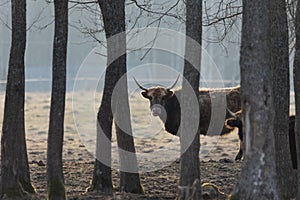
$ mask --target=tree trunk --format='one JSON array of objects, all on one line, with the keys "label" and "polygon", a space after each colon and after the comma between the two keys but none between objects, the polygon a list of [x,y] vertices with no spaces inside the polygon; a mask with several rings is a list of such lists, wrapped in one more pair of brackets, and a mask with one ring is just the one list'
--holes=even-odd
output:
[{"label": "tree trunk", "polygon": [[5,103],[3,124],[1,146],[1,192],[1,196],[15,197],[23,195],[25,191],[31,193],[35,193],[35,190],[31,184],[27,153],[25,134],[24,115],[24,101],[25,89],[24,58],[26,42],[26,0],[11,0],[12,12],[12,38],[9,62],[9,68],[7,81]]},{"label": "tree trunk", "polygon": [[289,59],[288,32],[287,19],[286,4],[285,0],[274,0],[270,2],[271,29],[270,39],[271,37],[272,62],[272,67],[274,102],[275,111],[274,126],[276,168],[279,188],[281,194],[284,199],[289,199],[296,196],[296,186],[297,180],[293,168],[290,154],[289,141],[289,115],[290,93]]},{"label": "tree trunk", "polygon": [[300,199],[300,166],[300,138],[300,3],[297,3],[296,18],[295,22],[296,38],[295,52],[294,63],[294,80],[295,100],[296,111],[295,126],[295,130],[297,150],[297,162],[298,169],[297,167],[298,173],[298,184],[297,189],[298,193],[297,195],[297,199]]},{"label": "tree trunk", "polygon": [[106,193],[111,194],[113,190],[112,178],[111,173],[111,147],[112,129],[112,125],[113,119],[111,107],[111,99],[113,88],[113,82],[117,82],[114,80],[113,71],[111,70],[111,66],[108,66],[105,76],[105,82],[103,94],[101,104],[97,116],[97,131],[96,154],[96,158],[94,166],[93,176],[91,185],[88,189],[88,191],[98,191]]},{"label": "tree trunk", "polygon": [[121,165],[120,168],[121,173],[120,182],[120,190],[122,191],[134,193],[144,193],[143,188],[141,187],[139,175],[138,171],[138,167],[133,137],[132,134],[129,105],[128,98],[127,80],[126,71],[126,58],[123,58],[123,64],[120,63],[120,66],[125,66],[122,71],[124,75],[119,81],[118,86],[114,92],[112,105],[114,110],[115,121],[116,127],[117,140],[119,151],[120,161]]},{"label": "tree trunk", "polygon": [[190,123],[199,122],[199,117],[200,109],[190,105],[193,105],[190,93],[188,92],[188,88],[191,87],[196,98],[196,102],[199,102],[199,83],[200,75],[201,53],[202,25],[201,27],[202,17],[202,1],[194,0],[186,0],[186,40],[185,55],[183,87],[182,106],[181,104],[182,112],[181,110],[182,116],[180,135],[181,153],[180,182],[179,183],[178,199],[201,199],[201,192],[199,152],[200,148],[199,126],[193,131],[193,125]]},{"label": "tree trunk", "polygon": [[65,105],[66,83],[66,68],[67,52],[68,30],[68,0],[54,0],[55,14],[55,29],[53,47],[53,56],[52,83],[52,94],[51,99],[50,118],[48,140],[47,162],[48,194],[48,199],[52,200],[57,200],[66,199],[64,184],[63,167],[62,159],[62,155],[64,132],[64,121]]},{"label": "tree trunk", "polygon": [[270,19],[269,15],[270,1],[261,1],[243,0],[243,18],[242,33],[241,56],[240,60],[241,70],[242,106],[244,113],[246,157],[241,173],[235,188],[230,199],[242,199],[246,200],[259,199],[263,200],[266,199],[279,200],[280,198],[277,190],[276,169],[274,150],[274,116],[275,118],[274,103],[271,69],[270,26]]},{"label": "tree trunk", "polygon": [[[101,9],[107,41],[107,59],[108,65],[105,76],[105,85],[101,105],[98,114],[97,137],[97,145],[96,156],[98,160],[96,160],[95,165],[92,184],[89,190],[99,190],[107,193],[111,193],[113,188],[111,177],[111,143],[105,141],[111,141],[112,132],[111,134],[113,116],[111,108],[112,102],[112,97],[116,84],[120,81],[122,98],[114,97],[117,101],[113,106],[115,111],[117,140],[119,148],[131,153],[131,157],[127,157],[122,151],[119,151],[121,164],[121,180],[120,189],[127,192],[139,193],[143,192],[140,182],[137,166],[134,143],[131,129],[127,87],[126,68],[126,45],[125,22],[125,4],[124,0],[109,1],[105,0],[98,0]],[[126,133],[119,127],[119,123],[125,123],[128,130]],[[126,78],[122,78],[123,74]]]}]

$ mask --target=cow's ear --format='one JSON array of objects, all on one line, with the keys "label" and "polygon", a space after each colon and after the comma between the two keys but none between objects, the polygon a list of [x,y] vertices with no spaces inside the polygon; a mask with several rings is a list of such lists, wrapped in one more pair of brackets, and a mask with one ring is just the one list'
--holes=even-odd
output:
[{"label": "cow's ear", "polygon": [[143,97],[149,99],[148,92],[149,91],[142,91],[141,94]]},{"label": "cow's ear", "polygon": [[174,92],[170,90],[167,90],[168,93],[167,94],[168,98],[171,98],[174,94]]}]

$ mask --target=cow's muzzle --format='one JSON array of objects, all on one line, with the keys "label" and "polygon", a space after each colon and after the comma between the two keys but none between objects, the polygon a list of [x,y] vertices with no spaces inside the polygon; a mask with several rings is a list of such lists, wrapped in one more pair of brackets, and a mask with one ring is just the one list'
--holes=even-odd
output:
[{"label": "cow's muzzle", "polygon": [[151,111],[153,116],[160,116],[163,112],[163,107],[161,105],[157,104],[156,104],[151,107]]}]

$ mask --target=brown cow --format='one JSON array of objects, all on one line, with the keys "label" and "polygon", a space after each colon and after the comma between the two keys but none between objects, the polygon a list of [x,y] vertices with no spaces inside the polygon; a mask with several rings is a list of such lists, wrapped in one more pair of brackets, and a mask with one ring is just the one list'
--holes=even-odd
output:
[{"label": "brown cow", "polygon": [[[179,100],[182,93],[182,89],[178,89],[173,91],[172,89],[176,84],[178,80],[179,76],[178,76],[174,84],[168,88],[159,86],[156,87],[146,88],[140,85],[134,77],[134,79],[139,88],[143,90],[141,93],[142,96],[150,101],[150,108],[153,116],[159,116],[162,121],[164,122],[165,130],[170,133],[174,135],[179,135],[178,132],[181,120],[181,110]],[[212,98],[217,97],[220,95],[226,96],[227,103],[226,107],[235,112],[241,109],[240,90],[240,86],[235,87],[220,89],[200,89],[199,99],[200,113],[200,122],[199,126],[200,130],[200,134],[206,135],[211,121],[212,109]],[[222,130],[221,135],[231,132],[233,128],[229,127],[229,128],[224,125]],[[225,119],[230,117],[230,115],[227,111]]]}]

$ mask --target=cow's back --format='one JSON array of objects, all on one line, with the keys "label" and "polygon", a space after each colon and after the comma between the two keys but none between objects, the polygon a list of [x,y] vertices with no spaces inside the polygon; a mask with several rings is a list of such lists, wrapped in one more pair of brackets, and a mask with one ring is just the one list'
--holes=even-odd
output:
[{"label": "cow's back", "polygon": [[[209,127],[210,123],[214,123],[216,121],[220,121],[224,122],[225,118],[221,116],[223,115],[218,115],[218,110],[224,108],[224,106],[228,108],[234,112],[240,111],[241,107],[240,90],[240,86],[235,87],[220,89],[219,88],[215,89],[201,89],[199,90],[200,94],[199,98],[200,110],[200,133],[206,135]],[[216,114],[213,119],[211,118],[212,112],[212,101],[214,106],[214,108],[217,113]],[[224,126],[221,134],[223,134],[227,133],[231,131]],[[225,117],[226,119],[230,117],[229,113],[227,111]],[[212,133],[215,134],[219,134],[217,133]]]},{"label": "cow's back", "polygon": [[[226,106],[234,112],[241,110],[240,89],[238,85],[237,87],[216,89],[204,88],[199,89],[199,95],[200,117],[200,133],[206,136],[211,120],[219,120],[223,122],[226,120],[220,115],[215,116],[221,119],[211,119],[212,105],[212,100],[214,101],[214,105],[216,105],[216,109]],[[175,92],[175,96],[169,100],[167,111],[168,113],[168,119],[166,124],[165,122],[165,128],[169,130],[172,134],[176,134],[180,124],[181,118],[180,120],[181,115],[180,106],[182,92],[182,88],[174,91]],[[221,134],[227,133],[231,131],[224,126]],[[226,111],[226,119],[230,117]],[[213,134],[218,134],[217,132]],[[179,102],[176,100],[179,99]]]}]

